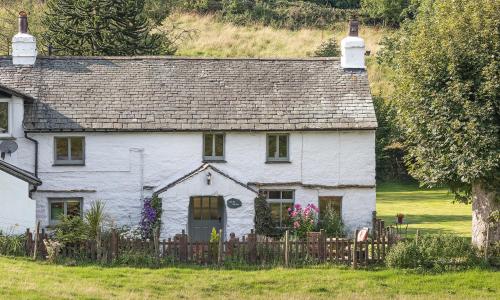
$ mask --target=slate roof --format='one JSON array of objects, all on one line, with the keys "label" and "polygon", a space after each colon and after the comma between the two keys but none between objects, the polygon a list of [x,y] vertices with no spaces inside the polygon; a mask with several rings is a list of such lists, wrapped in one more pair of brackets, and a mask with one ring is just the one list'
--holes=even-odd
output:
[{"label": "slate roof", "polygon": [[204,164],[183,176],[163,187],[154,192],[153,195],[156,196],[164,192],[180,183],[181,183],[191,178],[196,175],[205,170],[210,169],[219,174],[239,185],[257,194],[258,192],[247,185],[236,179],[232,177],[215,167],[209,164]]},{"label": "slate roof", "polygon": [[355,129],[374,129],[377,125],[366,70],[343,70],[338,59],[207,59],[168,57],[38,57],[34,67],[13,66],[10,57],[0,57],[0,86],[35,98],[34,104],[27,104],[25,108],[25,130],[30,131],[137,131],[261,130],[272,131]]},{"label": "slate roof", "polygon": [[0,171],[3,171],[9,174],[27,182],[33,185],[38,186],[42,184],[42,181],[31,173],[23,169],[17,167],[2,160],[0,160]]}]

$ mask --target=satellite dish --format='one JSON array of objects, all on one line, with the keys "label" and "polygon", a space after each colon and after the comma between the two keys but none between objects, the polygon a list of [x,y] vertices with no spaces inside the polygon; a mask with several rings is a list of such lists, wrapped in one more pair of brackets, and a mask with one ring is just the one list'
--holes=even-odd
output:
[{"label": "satellite dish", "polygon": [[2,159],[6,158],[5,157],[5,153],[11,154],[11,153],[15,152],[18,148],[18,144],[14,141],[8,140],[6,140],[1,143],[0,144],[0,154]]}]

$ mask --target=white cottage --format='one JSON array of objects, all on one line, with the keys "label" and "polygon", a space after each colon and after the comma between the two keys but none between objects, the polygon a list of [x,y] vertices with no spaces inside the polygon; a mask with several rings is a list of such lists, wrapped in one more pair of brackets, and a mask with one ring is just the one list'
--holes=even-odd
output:
[{"label": "white cottage", "polygon": [[[338,207],[347,226],[352,229],[370,225],[372,213],[375,209],[375,130],[377,125],[364,64],[364,45],[354,29],[343,44],[343,58],[281,59],[227,59],[160,57],[37,57],[35,47],[16,48],[15,37],[13,48],[14,57],[0,57],[0,83],[1,95],[0,124],[10,124],[4,136],[20,145],[18,151],[4,156],[7,162],[37,174],[43,184],[31,193],[36,202],[36,218],[45,226],[56,224],[58,215],[81,214],[95,199],[105,201],[108,212],[117,224],[138,224],[143,198],[157,195],[162,199],[163,211],[161,236],[166,239],[185,229],[193,239],[207,239],[211,227],[222,228],[226,234],[233,232],[240,237],[254,227],[254,199],[260,191],[265,194],[271,206],[276,226],[282,226],[287,217],[286,209],[295,203],[313,203],[323,208],[330,202]],[[35,39],[27,39],[22,27],[23,44]],[[0,186],[0,198],[5,188]]]}]

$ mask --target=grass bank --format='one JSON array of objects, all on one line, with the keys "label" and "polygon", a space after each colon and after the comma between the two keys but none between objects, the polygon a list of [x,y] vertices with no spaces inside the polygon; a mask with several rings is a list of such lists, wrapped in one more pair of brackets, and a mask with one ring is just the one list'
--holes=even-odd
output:
[{"label": "grass bank", "polygon": [[384,219],[387,224],[395,224],[395,214],[400,213],[405,214],[405,222],[408,222],[408,231],[411,236],[419,229],[423,233],[452,233],[470,237],[471,235],[471,205],[459,203],[453,203],[453,196],[445,189],[420,189],[417,185],[405,184],[386,183],[377,185],[377,210],[378,216]]},{"label": "grass bank", "polygon": [[0,257],[0,299],[152,299],[198,299],[202,298],[259,299],[384,299],[392,298],[401,299],[498,299],[499,292],[500,272],[480,270],[432,275],[423,275],[391,270],[353,270],[337,267],[321,267],[297,269],[241,270],[219,270],[195,268],[167,268],[163,269],[105,268],[90,266],[71,267],[50,265],[19,259]]},{"label": "grass bank", "polygon": [[[347,35],[347,23],[334,24],[333,29],[329,30],[313,29],[303,29],[297,30],[277,29],[272,27],[256,24],[252,26],[239,26],[229,23],[218,22],[214,16],[208,15],[201,16],[195,14],[175,13],[169,17],[169,23],[174,23],[180,28],[195,31],[193,37],[181,43],[176,55],[183,56],[228,57],[306,57],[317,49],[320,44],[330,38],[335,37],[338,42]],[[365,39],[366,47],[372,54],[378,52],[380,39],[387,33],[387,29],[375,27],[362,26],[359,35]]]}]

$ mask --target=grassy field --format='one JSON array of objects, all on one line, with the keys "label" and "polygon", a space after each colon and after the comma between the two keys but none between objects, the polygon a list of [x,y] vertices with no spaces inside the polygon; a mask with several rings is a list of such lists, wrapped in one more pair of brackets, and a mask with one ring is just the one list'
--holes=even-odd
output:
[{"label": "grassy field", "polygon": [[423,233],[453,233],[471,237],[471,205],[459,203],[453,203],[453,195],[449,194],[446,189],[420,189],[415,185],[406,185],[390,183],[391,184],[380,184],[377,188],[377,210],[378,216],[384,219],[387,224],[394,224],[396,214],[401,213],[405,214],[405,222],[409,222],[408,229],[409,234],[413,235],[418,228]]},{"label": "grassy field", "polygon": [[20,259],[0,257],[0,299],[159,299],[197,299],[201,298],[254,299],[442,299],[498,299],[500,291],[500,273],[486,270],[475,270],[434,275],[424,275],[391,270],[353,270],[337,267],[324,267],[296,269],[244,270],[223,270],[188,268],[143,269],[125,268],[103,268],[91,266],[75,267],[47,265]]}]

